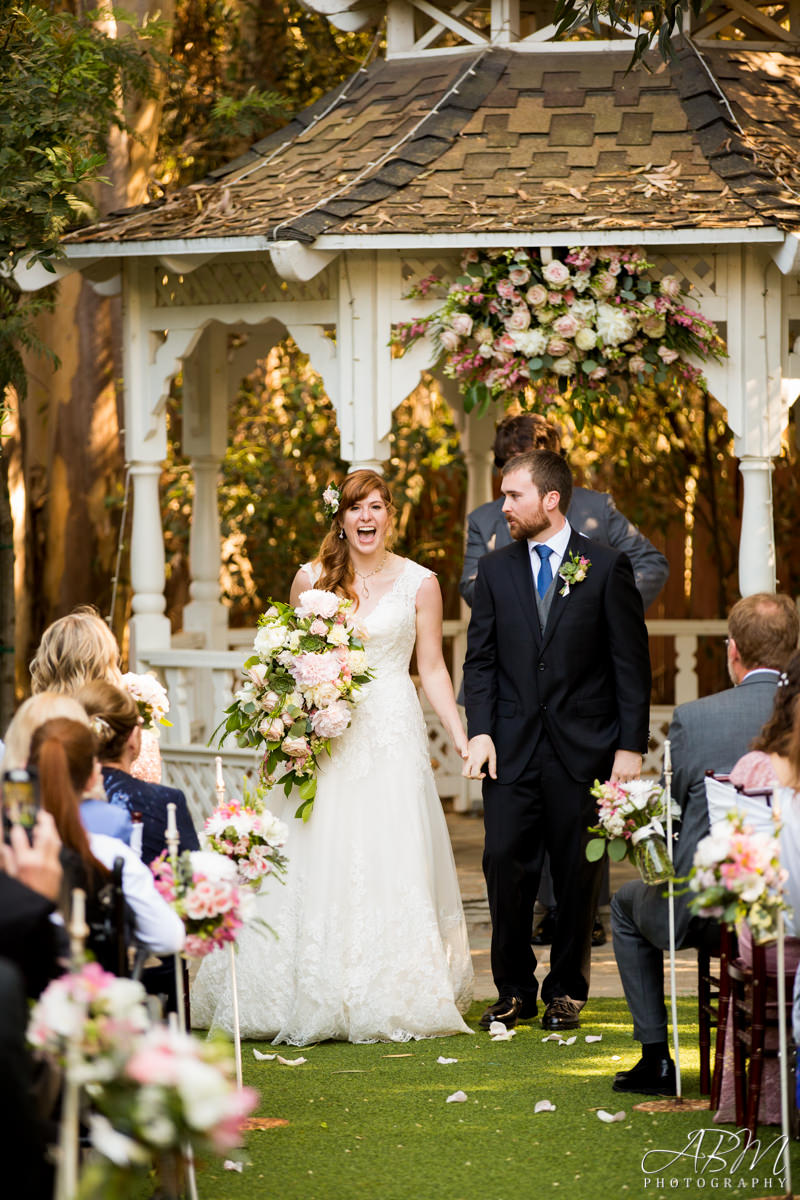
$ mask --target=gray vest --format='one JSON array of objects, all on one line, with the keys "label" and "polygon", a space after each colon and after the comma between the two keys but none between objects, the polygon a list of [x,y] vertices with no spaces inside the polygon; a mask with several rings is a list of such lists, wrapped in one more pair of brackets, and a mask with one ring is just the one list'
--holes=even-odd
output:
[{"label": "gray vest", "polygon": [[541,631],[543,632],[545,628],[555,592],[555,585],[559,581],[559,577],[556,573],[543,598],[539,596],[538,590],[534,587],[534,592]]}]

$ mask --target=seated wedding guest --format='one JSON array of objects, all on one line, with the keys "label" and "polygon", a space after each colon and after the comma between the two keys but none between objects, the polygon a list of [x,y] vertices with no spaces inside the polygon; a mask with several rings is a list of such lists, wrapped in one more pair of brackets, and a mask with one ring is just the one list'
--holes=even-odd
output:
[{"label": "seated wedding guest", "polygon": [[[786,914],[785,962],[787,974],[795,970],[800,962],[800,942],[795,914],[800,911],[800,652],[796,652],[788,661],[778,680],[772,714],[753,744],[753,749],[736,763],[730,774],[730,783],[748,789],[782,788],[781,798],[782,806],[781,861],[789,876],[786,887],[791,909]],[[781,1118],[778,1061],[767,1057],[764,1062],[758,1117],[760,1124],[780,1124]],[[727,1027],[719,1108],[714,1117],[715,1123],[735,1122],[732,1027],[730,1021]],[[738,957],[746,965],[752,964],[752,939],[747,924],[737,926]],[[774,946],[767,950],[767,972],[776,974],[776,954]],[[771,813],[765,803],[764,831],[771,830]]]},{"label": "seated wedding guest", "polygon": [[[30,666],[32,690],[34,694],[44,691],[74,694],[89,680],[105,679],[119,686],[122,676],[119,668],[120,650],[113,633],[93,606],[80,606],[67,615],[53,622],[45,631]],[[142,740],[142,751],[131,772],[137,777],[157,783],[161,781],[161,759],[158,737],[154,730],[146,730]]]},{"label": "seated wedding guest", "polygon": [[[7,731],[5,753],[0,765],[0,777],[5,770],[25,767],[28,761],[31,738],[34,730],[46,721],[56,717],[63,717],[89,725],[89,719],[83,706],[73,697],[55,692],[41,692],[23,702],[17,710]],[[99,784],[94,794],[82,796],[80,807],[81,821],[87,831],[119,838],[127,844],[130,840],[132,828],[130,815],[125,809],[110,805]]]},{"label": "seated wedding guest", "polygon": [[151,872],[133,851],[121,841],[103,834],[86,834],[79,817],[79,797],[99,777],[99,766],[95,757],[96,743],[92,730],[82,723],[63,718],[57,718],[46,722],[33,732],[28,765],[37,769],[42,807],[53,815],[61,839],[70,854],[66,866],[69,887],[83,886],[87,893],[87,914],[108,879],[116,858],[123,858],[122,886],[124,898],[134,918],[136,942],[155,954],[177,953],[184,944],[184,927],[179,917],[157,891]]},{"label": "seated wedding guest", "polygon": [[[800,627],[797,608],[790,596],[759,593],[737,601],[728,617],[727,664],[734,688],[678,706],[669,729],[672,759],[672,795],[682,811],[674,853],[675,875],[685,878],[691,868],[697,843],[709,832],[705,787],[706,770],[726,774],[747,750],[771,712],[779,676],[797,646]],[[633,1038],[642,1044],[641,1060],[630,1070],[618,1072],[612,1086],[615,1091],[654,1095],[673,1095],[675,1090],[675,1070],[668,1048],[663,953],[669,946],[668,907],[663,885],[648,886],[640,880],[630,880],[617,891],[610,906],[614,951],[625,995],[633,1020]],[[677,949],[698,945],[708,931],[708,923],[690,914],[688,891],[675,896],[675,940]]]},{"label": "seated wedding guest", "polygon": [[176,805],[176,819],[180,837],[179,850],[198,850],[199,842],[183,791],[135,778],[131,772],[132,764],[138,759],[142,736],[141,719],[136,702],[129,693],[104,680],[98,679],[85,684],[76,695],[90,719],[98,742],[98,756],[101,764],[103,785],[110,804],[129,814],[139,811],[143,819],[142,860],[148,864],[166,848],[167,805],[171,802]]},{"label": "seated wedding guest", "polygon": [[61,888],[60,841],[51,815],[40,811],[34,828],[32,845],[21,826],[11,826],[6,843],[0,845],[0,1153],[4,1166],[4,1195],[25,1196],[27,1200],[51,1200],[53,1193],[53,1171],[47,1159],[47,1138],[33,1101],[33,1064],[25,1041],[29,1015],[28,1001],[36,998],[50,980],[63,972],[60,956],[68,950],[62,929],[50,920]]}]

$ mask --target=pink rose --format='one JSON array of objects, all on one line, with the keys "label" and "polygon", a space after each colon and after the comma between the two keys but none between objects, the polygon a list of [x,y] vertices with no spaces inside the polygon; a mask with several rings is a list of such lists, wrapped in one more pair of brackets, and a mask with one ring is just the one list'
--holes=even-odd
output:
[{"label": "pink rose", "polygon": [[632,374],[640,374],[645,372],[647,363],[644,358],[639,355],[634,355],[629,359],[628,366],[629,372]]},{"label": "pink rose", "polygon": [[570,348],[568,343],[563,338],[555,337],[549,340],[546,352],[554,358],[560,358],[568,354]]},{"label": "pink rose", "polygon": [[665,364],[670,364],[676,361],[679,357],[679,353],[675,350],[663,345],[659,347],[657,352],[659,356]]},{"label": "pink rose", "polygon": [[305,616],[313,614],[314,616],[329,619],[334,617],[338,612],[341,601],[335,594],[323,589],[310,589],[301,593],[299,597],[300,603],[297,609],[298,614]]},{"label": "pink rose", "polygon": [[561,289],[565,287],[570,280],[570,273],[567,267],[559,261],[555,259],[543,266],[542,274],[544,281],[552,288]]},{"label": "pink rose", "polygon": [[327,636],[328,627],[322,619],[316,618],[309,627],[309,633],[318,636]]},{"label": "pink rose", "polygon": [[184,902],[186,915],[193,920],[201,920],[215,914],[214,899],[214,887],[209,881],[202,879],[196,882],[187,893]]},{"label": "pink rose", "polygon": [[607,270],[598,272],[595,276],[590,289],[594,295],[598,297],[609,296],[615,293],[617,288],[616,278],[610,271]]},{"label": "pink rose", "polygon": [[510,279],[505,279],[497,281],[496,289],[497,293],[503,300],[517,302],[520,298]]},{"label": "pink rose", "polygon": [[473,318],[467,314],[459,313],[454,316],[451,321],[451,329],[460,336],[466,337],[471,334],[473,326]]},{"label": "pink rose", "polygon": [[341,662],[335,651],[320,653],[309,653],[297,655],[289,665],[289,670],[300,688],[312,687],[325,682],[333,682],[339,677],[341,669]]},{"label": "pink rose", "polygon": [[530,279],[530,271],[527,267],[521,266],[516,266],[509,269],[509,279],[515,287],[520,287],[525,285]]},{"label": "pink rose", "polygon": [[561,338],[573,338],[578,331],[579,327],[579,323],[575,317],[571,314],[567,313],[557,318],[553,323],[553,329]]},{"label": "pink rose", "polygon": [[516,343],[513,337],[506,333],[497,339],[494,344],[495,352],[501,356],[515,353],[517,348]]},{"label": "pink rose", "polygon": [[283,721],[279,718],[273,718],[275,719],[262,721],[259,726],[259,732],[269,741],[279,741],[283,735],[284,727]]},{"label": "pink rose", "polygon": [[307,758],[310,753],[310,746],[306,738],[301,736],[289,736],[284,738],[282,745],[283,751],[292,758],[301,759]]},{"label": "pink rose", "polygon": [[607,369],[604,367],[597,367],[589,374],[589,380],[593,382],[598,382],[606,378],[607,374]]},{"label": "pink rose", "polygon": [[657,339],[663,336],[665,332],[666,326],[665,318],[659,314],[654,313],[650,313],[643,318],[641,322],[641,331],[648,337]]},{"label": "pink rose", "polygon": [[545,304],[548,298],[548,293],[546,288],[542,284],[537,284],[528,289],[526,294],[526,298],[529,304],[534,307],[539,307]]},{"label": "pink rose", "polygon": [[521,332],[529,328],[531,321],[531,315],[529,309],[524,305],[518,305],[513,308],[511,315],[504,320],[505,327],[508,331]]},{"label": "pink rose", "polygon": [[445,350],[450,351],[454,351],[458,348],[460,341],[458,334],[453,329],[446,329],[441,332],[440,341]]}]

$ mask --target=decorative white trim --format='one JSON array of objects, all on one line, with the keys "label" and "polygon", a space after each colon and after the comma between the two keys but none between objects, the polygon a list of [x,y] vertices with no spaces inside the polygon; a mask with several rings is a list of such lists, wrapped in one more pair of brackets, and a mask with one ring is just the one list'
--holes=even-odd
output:
[{"label": "decorative white trim", "polygon": [[279,275],[287,281],[306,282],[317,276],[336,257],[337,251],[324,251],[310,247],[296,241],[285,241],[271,244],[269,252],[273,266]]}]

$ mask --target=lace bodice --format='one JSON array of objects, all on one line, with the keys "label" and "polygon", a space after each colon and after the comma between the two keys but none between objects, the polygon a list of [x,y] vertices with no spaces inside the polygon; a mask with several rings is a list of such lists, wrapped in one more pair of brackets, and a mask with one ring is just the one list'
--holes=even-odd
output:
[{"label": "lace bodice", "polygon": [[[376,753],[401,744],[407,752],[427,760],[427,735],[416,691],[408,671],[416,637],[416,596],[421,583],[433,573],[411,560],[405,560],[403,569],[391,588],[360,623],[369,635],[365,647],[369,668],[375,673],[355,709],[351,724],[342,736],[332,743],[331,758],[337,765],[344,766],[357,777],[367,774]],[[319,578],[320,565],[304,564],[303,568],[314,582]]]}]

